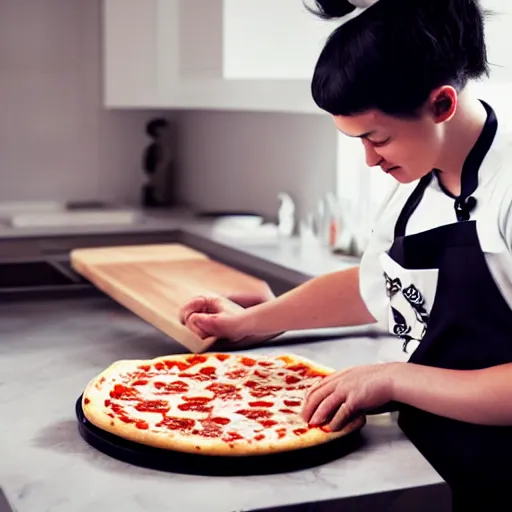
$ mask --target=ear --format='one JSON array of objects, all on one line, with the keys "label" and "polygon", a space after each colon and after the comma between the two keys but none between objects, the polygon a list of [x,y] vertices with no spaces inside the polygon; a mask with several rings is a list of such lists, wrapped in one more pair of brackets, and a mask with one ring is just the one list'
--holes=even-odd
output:
[{"label": "ear", "polygon": [[456,112],[458,101],[458,95],[456,90],[451,86],[442,86],[431,93],[429,101],[430,110],[435,122],[440,123],[450,120]]}]

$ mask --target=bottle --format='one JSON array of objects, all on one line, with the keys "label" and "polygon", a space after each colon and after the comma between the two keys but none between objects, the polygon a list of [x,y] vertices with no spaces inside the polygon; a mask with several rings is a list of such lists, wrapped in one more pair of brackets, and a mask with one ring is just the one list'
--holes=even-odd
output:
[{"label": "bottle", "polygon": [[292,199],[289,194],[285,193],[278,193],[278,200],[280,201],[280,205],[278,213],[278,232],[280,236],[285,237],[292,237],[295,227],[295,205]]}]

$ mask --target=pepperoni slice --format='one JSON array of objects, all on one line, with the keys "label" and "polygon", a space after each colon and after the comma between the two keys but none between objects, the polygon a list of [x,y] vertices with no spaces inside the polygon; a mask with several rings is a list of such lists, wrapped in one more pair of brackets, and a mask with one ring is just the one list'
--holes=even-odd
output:
[{"label": "pepperoni slice", "polygon": [[248,418],[251,419],[255,420],[263,418],[269,418],[272,416],[272,412],[269,411],[264,409],[242,409],[235,411],[235,412]]},{"label": "pepperoni slice", "polygon": [[179,394],[188,392],[190,386],[186,382],[180,381],[175,381],[170,383],[160,382],[153,382],[155,387],[162,392],[157,394]]},{"label": "pepperoni slice", "polygon": [[192,366],[203,363],[207,361],[207,357],[202,355],[194,355],[187,358],[187,362],[188,362],[190,366]]},{"label": "pepperoni slice", "polygon": [[246,366],[251,367],[255,365],[256,365],[257,361],[251,358],[247,357],[242,357],[241,359],[241,363]]},{"label": "pepperoni slice", "polygon": [[136,398],[138,394],[138,390],[119,384],[115,384],[113,389],[111,390],[109,394],[111,398],[122,400],[130,400]]},{"label": "pepperoni slice", "polygon": [[286,433],[286,428],[279,428],[275,430],[278,436],[278,439],[285,437]]},{"label": "pepperoni slice", "polygon": [[200,396],[194,397],[183,396],[182,398],[184,401],[191,402],[202,403],[206,403],[212,400],[212,399],[213,398]]},{"label": "pepperoni slice", "polygon": [[125,411],[121,405],[117,404],[110,404],[113,411],[122,422],[129,424],[135,424],[136,428],[144,430],[148,429],[149,427],[148,423],[142,420],[136,419],[129,416]]},{"label": "pepperoni slice", "polygon": [[218,354],[217,353],[216,358],[222,362],[230,358],[230,355],[226,354]]},{"label": "pepperoni slice", "polygon": [[203,412],[208,413],[212,411],[213,410],[213,406],[208,406],[202,401],[188,401],[190,402],[183,403],[178,405],[178,409],[182,411],[188,411]]},{"label": "pepperoni slice", "polygon": [[135,409],[141,412],[156,413],[165,413],[170,410],[170,406],[168,402],[164,400],[145,400],[136,405]]},{"label": "pepperoni slice", "polygon": [[288,375],[285,379],[286,384],[291,385],[297,383],[301,381],[301,379],[297,377],[292,375]]},{"label": "pepperoni slice", "polygon": [[200,373],[207,376],[215,376],[216,370],[216,368],[214,367],[205,367],[198,371]]},{"label": "pepperoni slice", "polygon": [[181,373],[180,372],[179,377],[183,378],[187,378],[193,380],[201,382],[207,381],[216,379],[214,375],[209,375],[202,373]]},{"label": "pepperoni slice", "polygon": [[165,360],[164,363],[166,368],[171,369],[176,367],[178,370],[183,371],[189,368],[191,366],[190,365],[181,361],[179,361]]},{"label": "pepperoni slice", "polygon": [[254,437],[254,440],[259,441],[263,440],[265,437],[265,435],[261,434],[259,434]]},{"label": "pepperoni slice", "polygon": [[236,432],[231,431],[227,433],[222,437],[222,440],[228,443],[232,443],[231,442],[243,439],[243,436],[240,434]]},{"label": "pepperoni slice", "polygon": [[247,404],[251,407],[272,407],[274,404],[274,402],[266,401],[254,401]]},{"label": "pepperoni slice", "polygon": [[262,426],[266,428],[270,428],[278,423],[278,422],[273,420],[267,419],[263,419],[265,420],[258,420],[258,421]]},{"label": "pepperoni slice", "polygon": [[258,385],[258,386],[251,390],[250,395],[256,398],[261,398],[272,395],[276,392],[282,389],[284,389],[280,386],[268,386]]},{"label": "pepperoni slice", "polygon": [[194,419],[174,417],[165,416],[160,422],[155,425],[158,427],[165,427],[171,430],[189,430],[193,428],[195,424],[195,420]]},{"label": "pepperoni slice", "polygon": [[301,401],[297,400],[286,400],[285,398],[284,403],[285,405],[289,407],[299,406],[301,405]]},{"label": "pepperoni slice", "polygon": [[213,393],[217,398],[224,399],[233,399],[231,400],[241,399],[241,396],[236,385],[218,382],[214,383],[210,384],[205,388]]},{"label": "pepperoni slice", "polygon": [[248,371],[246,369],[240,368],[241,369],[236,369],[225,373],[225,376],[230,379],[234,379],[235,380],[243,378],[247,375]]},{"label": "pepperoni slice", "polygon": [[294,430],[293,429],[294,434],[298,436],[299,436],[306,433],[309,430],[305,428],[299,428]]},{"label": "pepperoni slice", "polygon": [[229,424],[231,420],[229,418],[221,417],[213,417],[208,420],[215,424],[220,425],[224,425],[222,426]]},{"label": "pepperoni slice", "polygon": [[303,377],[307,376],[306,375],[310,370],[310,368],[306,365],[302,363],[297,364],[293,365],[287,367],[287,369],[291,371],[296,372]]}]

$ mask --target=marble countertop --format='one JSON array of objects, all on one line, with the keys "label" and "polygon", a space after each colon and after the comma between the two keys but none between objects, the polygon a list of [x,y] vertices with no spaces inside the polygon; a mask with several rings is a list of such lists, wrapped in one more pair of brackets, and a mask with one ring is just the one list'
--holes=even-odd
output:
[{"label": "marble countertop", "polygon": [[[78,434],[73,405],[89,380],[115,360],[127,358],[150,358],[184,351],[181,346],[110,300],[102,297],[40,302],[16,302],[0,305],[0,400],[1,416],[0,485],[19,512],[110,512],[117,509],[126,512],[159,511],[230,512],[357,496],[440,483],[441,479],[400,431],[391,415],[372,416],[363,430],[365,444],[355,452],[321,467],[280,475],[244,477],[205,477],[167,473],[131,466],[108,457],[86,444]],[[248,349],[247,352],[294,352],[338,368],[376,361],[380,340],[368,329],[306,332],[290,332],[264,347]]]}]

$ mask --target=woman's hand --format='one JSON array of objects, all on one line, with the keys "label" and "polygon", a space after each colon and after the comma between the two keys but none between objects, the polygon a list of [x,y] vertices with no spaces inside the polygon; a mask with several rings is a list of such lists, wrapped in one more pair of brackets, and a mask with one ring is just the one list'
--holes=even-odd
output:
[{"label": "woman's hand", "polygon": [[[193,332],[202,339],[212,336],[236,342],[244,340],[253,343],[267,340],[276,336],[277,334],[256,333],[256,321],[244,308],[249,308],[276,298],[269,287],[267,287],[258,293],[232,294],[225,298],[219,297],[196,297],[188,301],[181,309],[179,315],[181,323],[186,326]],[[232,302],[242,307],[238,310],[234,310]]]},{"label": "woman's hand", "polygon": [[401,363],[388,363],[354,367],[340,371],[325,378],[318,384],[310,389],[306,397],[306,401],[302,414],[305,421],[312,425],[327,425],[333,431],[339,430],[354,417],[369,410],[383,405],[393,400],[393,383],[394,375]]},{"label": "woman's hand", "polygon": [[237,312],[233,311],[228,299],[216,297],[204,297],[200,296],[192,299],[185,304],[181,309],[179,314],[181,323],[186,326],[199,337],[203,339],[213,336],[219,338],[227,339],[233,341],[239,341],[251,334],[252,327],[245,317],[245,310],[241,309]]}]

